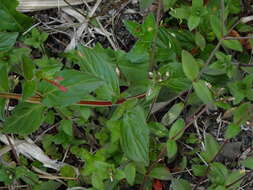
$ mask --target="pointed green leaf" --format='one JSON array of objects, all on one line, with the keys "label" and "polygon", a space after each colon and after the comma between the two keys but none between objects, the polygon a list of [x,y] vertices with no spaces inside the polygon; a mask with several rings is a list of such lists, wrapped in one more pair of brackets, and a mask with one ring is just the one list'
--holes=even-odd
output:
[{"label": "pointed green leaf", "polygon": [[172,126],[169,132],[169,138],[175,140],[177,140],[181,138],[184,132],[185,123],[183,119],[178,119]]},{"label": "pointed green leaf", "polygon": [[201,47],[199,48],[203,51],[206,45],[206,42],[204,37],[198,32],[196,32],[195,35],[195,42],[198,47]]},{"label": "pointed green leaf", "polygon": [[60,128],[63,132],[64,130],[64,133],[70,136],[73,136],[73,134],[72,121],[70,120],[62,120],[60,123]]},{"label": "pointed green leaf", "polygon": [[24,78],[27,80],[31,80],[33,78],[35,66],[32,60],[33,59],[31,59],[28,57],[24,57],[23,60],[23,68]]},{"label": "pointed green leaf", "polygon": [[16,8],[18,4],[18,1],[16,0],[8,1],[4,0],[0,0],[0,30],[19,31],[23,31],[29,27],[32,23],[32,19],[27,16],[16,11]]},{"label": "pointed green leaf", "polygon": [[208,134],[205,137],[205,151],[201,153],[204,159],[208,162],[212,161],[212,160],[216,155],[218,152],[220,147],[218,143],[214,137],[212,135]]},{"label": "pointed green leaf", "polygon": [[182,62],[183,70],[188,79],[192,80],[193,82],[196,78],[197,79],[199,72],[199,67],[196,61],[192,55],[188,52],[184,50],[182,52]]},{"label": "pointed green leaf", "polygon": [[191,31],[196,28],[199,24],[201,19],[199,16],[191,15],[188,20],[188,26],[190,30]]},{"label": "pointed green leaf", "polygon": [[178,1],[176,0],[163,0],[163,6],[165,11],[168,11],[171,7],[172,9],[173,5]]},{"label": "pointed green leaf", "polygon": [[238,135],[241,129],[239,125],[235,124],[231,123],[233,124],[228,125],[228,126],[225,133],[225,138],[228,139],[234,138],[234,137]]},{"label": "pointed green leaf", "polygon": [[193,174],[196,176],[204,176],[205,175],[207,170],[207,166],[203,165],[201,165],[193,164],[192,167]]},{"label": "pointed green leaf", "polygon": [[101,80],[105,82],[104,83],[98,90],[100,91],[100,96],[103,96],[103,98],[108,99],[112,99],[118,96],[120,92],[119,87],[119,82],[118,77],[116,71],[115,65],[111,63],[112,61],[108,55],[104,52],[102,48],[98,46],[92,49],[86,47],[80,46],[78,49],[80,56],[81,54],[79,64],[81,68],[81,70],[91,74],[95,76]]},{"label": "pointed green leaf", "polygon": [[243,48],[240,42],[238,41],[240,40],[223,40],[222,43],[224,46],[233,50],[241,52],[243,51]]},{"label": "pointed green leaf", "polygon": [[203,103],[208,104],[212,104],[213,102],[213,100],[212,95],[207,86],[205,82],[206,81],[198,80],[200,81],[193,82],[193,87],[197,95]]},{"label": "pointed green leaf", "polygon": [[151,171],[151,172],[149,176],[156,179],[164,180],[168,180],[172,179],[172,176],[168,168],[164,167],[157,167],[155,168]]},{"label": "pointed green leaf", "polygon": [[12,47],[13,47],[15,43],[18,36],[18,33],[16,32],[11,33],[9,32],[0,32],[0,51],[4,51],[8,50]]},{"label": "pointed green leaf", "polygon": [[210,171],[209,169],[208,177],[212,183],[217,184],[224,184],[228,175],[228,169],[223,164],[216,162],[210,164]]},{"label": "pointed green leaf", "polygon": [[77,71],[73,70],[65,70],[60,72],[59,72],[57,76],[64,78],[62,79],[64,80],[60,81],[60,85],[67,89],[65,90],[67,91],[62,91],[56,87],[49,84],[50,88],[45,91],[43,96],[44,98],[43,100],[43,104],[47,106],[65,106],[73,104],[81,100],[84,96],[93,91],[99,87],[103,84],[105,84],[101,80],[94,76],[87,73]]},{"label": "pointed green leaf", "polygon": [[[240,178],[245,175],[245,172],[243,171],[238,170],[236,171],[232,171],[226,179],[225,185],[229,185],[233,183],[232,187],[231,185],[229,189],[230,190],[237,190],[240,186],[241,183],[243,179],[244,178]],[[240,179],[242,180],[239,180]],[[235,183],[236,182],[238,183]]]},{"label": "pointed green leaf", "polygon": [[129,163],[129,165],[128,163],[124,169],[124,172],[128,183],[131,185],[133,185],[135,180],[136,170],[136,168],[134,164],[133,163]]},{"label": "pointed green leaf", "polygon": [[141,162],[145,164],[146,165],[148,165],[149,161],[149,130],[144,113],[144,111],[139,107],[137,107],[133,109],[128,111],[123,117],[123,121],[121,127],[121,143],[123,151],[129,159],[130,159],[137,162]]},{"label": "pointed green leaf", "polygon": [[175,140],[170,140],[170,139],[166,142],[167,156],[169,159],[174,159],[177,153],[178,149],[177,144]]},{"label": "pointed green leaf", "polygon": [[172,182],[172,189],[175,190],[190,190],[192,189],[190,183],[188,181],[181,179],[173,179]]},{"label": "pointed green leaf", "polygon": [[26,103],[21,103],[15,108],[11,116],[7,118],[4,124],[3,132],[6,133],[11,133],[23,135],[27,135],[30,134],[38,129],[43,119],[43,113],[45,109],[45,107],[41,105],[32,104]]},{"label": "pointed green leaf", "polygon": [[251,158],[248,158],[245,160],[240,163],[245,167],[250,169],[253,170],[253,157],[249,157]]},{"label": "pointed green leaf", "polygon": [[24,82],[22,86],[22,101],[24,101],[28,98],[34,95],[35,95],[36,85],[36,81],[34,80],[28,80],[24,81]]},{"label": "pointed green leaf", "polygon": [[9,87],[8,72],[8,68],[7,70],[8,65],[5,63],[0,63],[0,92],[5,92],[3,91],[7,92],[9,91]]},{"label": "pointed green leaf", "polygon": [[180,102],[180,103],[173,105],[167,113],[163,116],[162,120],[162,124],[167,125],[169,125],[175,121],[178,117],[182,111],[184,107],[184,103]]}]

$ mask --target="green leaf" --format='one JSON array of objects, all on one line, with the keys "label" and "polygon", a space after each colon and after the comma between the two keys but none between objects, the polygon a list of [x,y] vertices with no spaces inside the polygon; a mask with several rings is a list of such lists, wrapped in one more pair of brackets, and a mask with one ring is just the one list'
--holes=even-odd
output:
[{"label": "green leaf", "polygon": [[95,173],[92,175],[92,179],[91,177],[93,187],[95,187],[95,188],[100,190],[101,188],[101,190],[105,188],[104,187],[103,179],[101,179],[101,177],[97,174]]},{"label": "green leaf", "polygon": [[252,111],[252,107],[251,103],[247,102],[246,102],[242,104],[233,111],[233,123],[234,123],[240,126],[241,125],[245,123],[246,121],[250,119]]},{"label": "green leaf", "polygon": [[61,167],[60,172],[61,176],[66,177],[75,177],[76,175],[75,169],[73,167],[69,165],[63,165],[65,166]]},{"label": "green leaf", "polygon": [[31,36],[25,39],[24,42],[25,44],[34,48],[40,49],[40,51],[43,46],[43,43],[47,40],[48,36],[49,35],[45,32],[41,32],[36,28],[34,28],[31,32]]},{"label": "green leaf", "polygon": [[190,30],[191,31],[196,28],[199,24],[201,19],[199,16],[191,15],[188,20],[188,23],[187,23]]},{"label": "green leaf", "polygon": [[34,185],[39,183],[39,179],[37,175],[26,168],[22,166],[18,166],[20,167],[16,167],[15,170],[15,176],[16,178],[20,178],[27,184]]},{"label": "green leaf", "polygon": [[61,185],[61,183],[54,181],[50,181],[52,180],[44,182],[43,182],[40,184],[33,187],[33,190],[50,190],[48,189],[53,190],[57,190]]},{"label": "green leaf", "polygon": [[178,1],[176,0],[163,0],[163,6],[165,11],[168,11],[171,7],[172,9],[173,5]]},{"label": "green leaf", "polygon": [[3,132],[6,133],[11,133],[23,135],[27,135],[30,134],[38,129],[43,119],[43,113],[45,108],[41,105],[32,104],[26,103],[22,103],[18,105],[17,105],[13,112],[11,116],[7,118],[4,124]]},{"label": "green leaf", "polygon": [[60,129],[63,131],[65,131],[63,132],[69,136],[73,136],[73,134],[72,121],[70,120],[61,120],[60,125]]},{"label": "green leaf", "polygon": [[203,165],[201,165],[193,164],[192,167],[193,174],[196,176],[200,176],[198,177],[203,176],[205,175],[207,170],[207,166]]},{"label": "green leaf", "polygon": [[178,119],[172,126],[169,132],[169,138],[175,140],[177,140],[181,138],[184,132],[185,123],[183,119]]},{"label": "green leaf", "polygon": [[189,7],[185,6],[183,6],[179,8],[176,8],[170,11],[170,15],[176,18],[181,19],[186,19],[190,17],[190,12],[191,14]]},{"label": "green leaf", "polygon": [[225,182],[228,175],[228,170],[223,164],[216,162],[210,164],[210,169],[208,174],[208,178],[210,179],[212,183],[219,185],[224,185]]},{"label": "green leaf", "polygon": [[65,70],[60,72],[59,72],[57,76],[61,77],[64,79],[59,84],[67,89],[67,91],[61,91],[56,87],[51,85],[50,88],[45,91],[43,97],[44,97],[43,101],[42,101],[44,105],[49,106],[65,106],[73,104],[81,100],[84,96],[93,91],[105,83],[99,79],[90,74],[73,70]]},{"label": "green leaf", "polygon": [[124,171],[127,181],[130,185],[134,185],[135,178],[136,172],[136,168],[134,164],[132,163],[130,163],[126,165],[124,169]]},{"label": "green leaf", "polygon": [[27,81],[28,80],[24,81],[23,85],[22,86],[22,101],[24,101],[28,98],[34,95],[35,95],[36,85],[36,81],[34,80],[29,80]]},{"label": "green leaf", "polygon": [[203,51],[206,45],[206,42],[204,37],[198,32],[196,32],[195,35],[195,42],[198,47],[201,47],[199,48]]},{"label": "green leaf", "polygon": [[18,33],[16,32],[11,32],[13,33],[7,32],[0,32],[0,51],[6,51],[13,47],[17,39],[18,35]]},{"label": "green leaf", "polygon": [[192,7],[193,9],[203,7],[203,0],[192,0]]},{"label": "green leaf", "polygon": [[[240,178],[245,175],[245,171],[241,171],[237,170],[238,171],[232,171],[227,177],[225,183],[225,185],[230,185],[230,184],[234,183],[234,184],[235,185],[230,186],[229,190],[237,190],[240,186],[241,182],[242,184],[243,178]],[[236,182],[237,180],[237,183],[236,183],[233,182]],[[239,180],[240,179],[242,180]]]},{"label": "green leaf", "polygon": [[9,91],[9,87],[8,72],[8,65],[4,63],[0,63],[0,82],[1,80],[0,85],[0,92],[7,92]]},{"label": "green leaf", "polygon": [[140,8],[143,10],[148,8],[154,1],[155,0],[140,0]]},{"label": "green leaf", "polygon": [[0,98],[0,120],[4,121],[5,119],[5,113],[6,99],[2,98]]},{"label": "green leaf", "polygon": [[172,178],[172,176],[168,168],[164,167],[157,167],[155,168],[151,171],[149,176],[156,179],[165,180],[171,180]]},{"label": "green leaf", "polygon": [[34,74],[35,65],[34,64],[32,60],[33,59],[31,59],[28,57],[23,57],[23,68],[24,78],[27,80],[31,80],[33,78]]},{"label": "green leaf", "polygon": [[159,122],[150,122],[149,125],[151,133],[152,133],[159,137],[164,137],[168,136],[169,132],[169,131],[164,125]]},{"label": "green leaf", "polygon": [[184,103],[180,102],[180,103],[173,105],[170,109],[163,117],[161,122],[163,123],[161,124],[168,125],[169,125],[175,121],[178,117],[182,111],[184,107]]},{"label": "green leaf", "polygon": [[208,134],[205,137],[205,152],[200,153],[207,162],[213,161],[212,160],[216,155],[218,153],[219,149],[220,148],[218,143],[212,135]]},{"label": "green leaf", "polygon": [[242,52],[243,50],[241,43],[240,44],[239,40],[223,40],[222,43],[225,47],[229,48],[236,51]]},{"label": "green leaf", "polygon": [[172,189],[175,190],[190,190],[192,189],[190,183],[188,181],[181,179],[173,179],[172,182]]},{"label": "green leaf", "polygon": [[225,133],[225,138],[228,139],[234,138],[234,137],[238,135],[241,129],[239,125],[233,123],[229,125],[228,126]]},{"label": "green leaf", "polygon": [[248,158],[245,160],[240,163],[245,167],[250,169],[253,170],[253,157],[249,157],[251,158]]},{"label": "green leaf", "polygon": [[32,23],[32,19],[27,16],[16,11],[16,8],[18,4],[18,1],[16,0],[8,1],[4,0],[0,0],[0,30],[19,31],[23,31],[29,27],[30,27]]},{"label": "green leaf", "polygon": [[116,97],[117,98],[120,92],[119,86],[119,82],[115,67],[111,62],[112,62],[109,57],[109,56],[104,53],[106,52],[103,52],[102,48],[98,47],[98,46],[92,49],[87,48],[82,46],[79,46],[78,50],[80,55],[80,60],[79,64],[81,68],[81,70],[91,74],[95,76],[101,80],[102,81],[104,81],[104,83],[99,89],[103,97],[103,98],[107,99],[111,99],[111,100]]},{"label": "green leaf", "polygon": [[121,143],[123,151],[129,159],[130,159],[137,162],[141,162],[145,164],[146,165],[148,165],[149,161],[149,129],[146,123],[146,119],[144,113],[144,111],[139,107],[137,107],[133,109],[128,111],[123,117],[123,121],[121,127]]},{"label": "green leaf", "polygon": [[177,144],[175,140],[170,140],[170,139],[166,142],[167,156],[170,160],[175,158],[176,155],[178,150]]},{"label": "green leaf", "polygon": [[215,15],[210,15],[210,21],[211,27],[217,38],[220,39],[222,38],[222,31],[221,20]]},{"label": "green leaf", "polygon": [[182,52],[182,62],[183,70],[188,79],[192,80],[193,81],[197,79],[199,72],[199,67],[196,61],[192,55],[188,52],[184,50]]},{"label": "green leaf", "polygon": [[213,100],[212,95],[207,86],[205,82],[206,81],[199,80],[195,82],[193,82],[193,87],[197,95],[203,103],[208,104],[212,104],[213,102]]}]

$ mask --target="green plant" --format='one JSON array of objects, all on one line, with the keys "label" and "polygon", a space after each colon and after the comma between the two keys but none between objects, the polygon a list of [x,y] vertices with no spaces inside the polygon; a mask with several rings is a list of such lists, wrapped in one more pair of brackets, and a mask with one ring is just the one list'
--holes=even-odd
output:
[{"label": "green plant", "polygon": [[[171,181],[172,189],[177,190],[196,189],[204,179],[208,179],[204,186],[210,190],[237,189],[245,178],[253,171],[252,158],[236,163],[236,170],[217,161],[217,157],[227,143],[241,132],[241,126],[252,121],[253,114],[253,92],[252,88],[253,74],[250,52],[244,51],[239,37],[231,36],[232,31],[239,31],[249,25],[238,22],[240,9],[235,0],[209,0],[207,4],[200,0],[187,1],[163,0],[164,8],[171,16],[162,23],[151,13],[146,16],[142,24],[125,20],[125,26],[138,40],[129,52],[104,48],[99,43],[91,49],[80,45],[77,49],[55,58],[43,47],[48,35],[36,29],[31,30],[31,35],[22,36],[18,35],[30,26],[21,23],[30,23],[30,18],[16,12],[14,5],[0,0],[0,15],[16,21],[11,25],[0,20],[0,106],[1,134],[14,134],[21,138],[27,137],[38,130],[42,124],[54,125],[56,132],[44,135],[41,141],[43,147],[48,155],[58,160],[65,156],[59,149],[68,150],[75,159],[84,162],[79,168],[80,176],[73,166],[65,165],[59,172],[69,187],[89,185],[89,189],[117,189],[137,185],[141,189],[152,189],[152,181],[155,179]],[[28,164],[18,163],[19,166],[4,166],[0,168],[0,181],[7,185],[16,180],[20,180],[36,189],[58,189],[59,182],[39,180],[38,176],[29,170]],[[208,111],[213,112],[217,110],[229,114],[228,125],[223,136],[223,143],[219,144],[210,131],[204,135],[204,139],[198,139],[198,134],[192,126]],[[170,108],[160,120],[153,112],[156,101],[169,101]],[[186,177],[177,178],[177,171],[182,171],[186,168],[191,168],[192,174],[199,180],[188,181]],[[7,109],[10,99],[15,99],[19,101],[12,112]],[[27,45],[26,49],[15,47],[16,40]],[[141,0],[143,9],[153,2]],[[32,50],[40,53],[40,58],[33,58]],[[185,145],[193,147],[191,151],[183,149]],[[126,91],[121,91],[120,86],[127,86]],[[252,44],[251,37],[244,37]],[[64,65],[60,58],[66,58]],[[31,165],[38,165],[44,168],[34,161]],[[18,88],[19,93],[12,93]],[[250,169],[245,172],[242,167]],[[71,181],[76,177],[79,181]],[[79,69],[73,69],[76,64]],[[239,57],[243,52],[244,58]]]}]

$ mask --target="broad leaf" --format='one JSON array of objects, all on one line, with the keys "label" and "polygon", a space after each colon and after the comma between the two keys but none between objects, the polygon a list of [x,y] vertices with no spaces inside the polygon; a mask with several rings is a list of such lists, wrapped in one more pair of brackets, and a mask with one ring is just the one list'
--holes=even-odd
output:
[{"label": "broad leaf", "polygon": [[224,46],[233,50],[235,50],[240,52],[244,51],[243,50],[241,43],[238,41],[240,40],[223,40],[222,43]]},{"label": "broad leaf", "polygon": [[210,179],[212,183],[222,185],[225,183],[226,179],[226,178],[228,175],[228,170],[223,164],[216,162],[210,164],[210,170],[208,174],[208,178]]},{"label": "broad leaf", "polygon": [[35,66],[32,60],[33,59],[31,59],[28,57],[24,57],[23,60],[23,68],[24,78],[27,80],[31,80],[33,78]]},{"label": "broad leaf", "polygon": [[191,31],[196,28],[199,24],[201,19],[199,16],[191,15],[188,20],[188,26],[190,30]]},{"label": "broad leaf", "polygon": [[24,81],[24,83],[22,85],[22,100],[24,101],[28,98],[34,95],[35,95],[36,85],[36,81],[34,80],[26,80],[28,81]]},{"label": "broad leaf", "polygon": [[181,179],[173,179],[172,182],[172,189],[175,190],[190,190],[192,189],[190,183],[188,181]]},{"label": "broad leaf", "polygon": [[6,133],[11,133],[23,135],[27,135],[30,134],[38,129],[43,119],[43,113],[45,109],[45,107],[41,105],[31,104],[27,103],[23,103],[16,106],[11,116],[7,118],[4,124],[3,132]]},{"label": "broad leaf", "polygon": [[110,58],[98,47],[91,49],[80,46],[78,49],[80,57],[80,60],[79,64],[82,70],[95,76],[101,80],[103,80],[105,83],[101,86],[99,90],[103,97],[103,98],[107,99],[111,99],[116,97],[120,94],[119,87],[119,82],[115,67],[111,62]]},{"label": "broad leaf", "polygon": [[176,155],[178,150],[177,144],[175,140],[170,140],[170,139],[166,142],[167,156],[170,160],[175,158]]},{"label": "broad leaf", "polygon": [[201,47],[199,48],[203,51],[206,45],[206,43],[205,38],[200,34],[202,33],[196,32],[195,35],[195,42],[198,47]]},{"label": "broad leaf", "polygon": [[248,158],[245,160],[240,163],[245,167],[250,169],[253,170],[253,157],[249,157],[251,158]]},{"label": "broad leaf", "polygon": [[16,0],[7,1],[5,0],[0,0],[0,30],[19,31],[23,31],[28,28],[31,24],[32,23],[32,19],[23,14],[22,14],[15,10],[18,4],[18,1]]},{"label": "broad leaf", "polygon": [[169,132],[169,138],[175,140],[177,140],[181,138],[184,132],[185,123],[183,119],[178,119],[172,126]]},{"label": "broad leaf", "polygon": [[235,124],[231,123],[233,124],[228,125],[225,133],[225,138],[228,139],[233,138],[238,135],[241,129],[239,125]]},{"label": "broad leaf", "polygon": [[143,10],[149,7],[155,0],[140,0],[140,6],[142,10]]},{"label": "broad leaf", "polygon": [[81,100],[84,96],[93,91],[105,83],[99,79],[90,74],[73,70],[66,70],[59,72],[57,76],[61,77],[64,79],[59,84],[67,89],[65,92],[61,91],[56,87],[51,85],[51,87],[45,91],[43,97],[44,97],[43,102],[46,106],[65,106],[73,104]]},{"label": "broad leaf", "polygon": [[178,1],[176,0],[163,0],[163,4],[165,11],[166,11],[173,7],[173,5]]},{"label": "broad leaf", "polygon": [[184,50],[182,52],[182,60],[183,70],[188,79],[192,80],[193,82],[196,78],[197,79],[199,72],[199,67],[196,61],[192,55],[188,52]]},{"label": "broad leaf", "polygon": [[129,165],[128,163],[124,169],[124,172],[128,183],[131,185],[133,185],[135,180],[136,170],[135,165],[133,163],[129,163]]},{"label": "broad leaf", "polygon": [[9,91],[9,87],[8,72],[8,65],[5,63],[0,63],[0,82],[1,80],[0,85],[0,93],[2,90],[2,92],[6,91],[5,92]]},{"label": "broad leaf", "polygon": [[121,127],[121,143],[123,151],[129,159],[133,160],[133,161],[145,163],[143,164],[148,165],[149,161],[149,129],[146,123],[146,119],[143,110],[139,107],[137,107],[133,109],[128,111],[123,117],[123,119]]},{"label": "broad leaf", "polygon": [[193,174],[196,176],[204,176],[205,175],[207,170],[207,166],[203,165],[201,165],[193,164],[192,167]]},{"label": "broad leaf", "polygon": [[[245,175],[245,172],[244,172],[237,170],[238,171],[233,171],[227,176],[226,180],[225,185],[229,185],[233,183],[235,183],[231,186],[230,186],[229,190],[236,190],[240,187],[241,181],[242,183],[243,178],[240,178]],[[240,179],[242,180],[239,180]]]},{"label": "broad leaf", "polygon": [[172,179],[172,176],[168,168],[162,167],[157,167],[155,168],[151,171],[151,172],[149,176],[156,179],[164,180],[168,180]]},{"label": "broad leaf", "polygon": [[184,105],[181,101],[180,103],[173,105],[168,112],[164,115],[162,119],[162,123],[165,125],[169,125],[175,121],[178,117],[182,111],[184,107]]},{"label": "broad leaf", "polygon": [[8,50],[12,47],[13,47],[15,43],[18,36],[18,33],[16,32],[11,32],[13,33],[7,32],[0,32],[0,51],[4,51]]},{"label": "broad leaf", "polygon": [[193,82],[193,87],[197,95],[203,103],[208,104],[212,104],[213,102],[212,94],[211,93],[206,84],[205,81],[199,80],[200,81]]},{"label": "broad leaf", "polygon": [[205,151],[201,153],[201,154],[207,162],[209,162],[213,160],[217,154],[219,150],[220,147],[218,143],[212,135],[208,134],[205,137]]}]

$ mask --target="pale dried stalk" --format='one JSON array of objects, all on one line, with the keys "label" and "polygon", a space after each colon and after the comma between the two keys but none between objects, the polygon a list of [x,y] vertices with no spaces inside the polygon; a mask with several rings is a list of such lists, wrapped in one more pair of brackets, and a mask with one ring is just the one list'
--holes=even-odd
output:
[{"label": "pale dried stalk", "polygon": [[[19,5],[17,8],[18,11],[23,12],[29,12],[43,10],[53,8],[57,8],[69,6],[64,0],[19,0]],[[66,0],[72,5],[79,5],[84,3],[84,1],[89,2],[94,1],[92,0]]]}]

